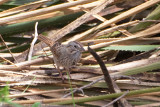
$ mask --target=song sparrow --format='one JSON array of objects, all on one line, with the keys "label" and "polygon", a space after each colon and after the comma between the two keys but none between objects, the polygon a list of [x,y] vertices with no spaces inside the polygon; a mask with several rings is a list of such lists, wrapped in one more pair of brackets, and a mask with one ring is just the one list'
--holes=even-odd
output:
[{"label": "song sparrow", "polygon": [[76,65],[79,61],[81,57],[81,53],[84,51],[85,51],[82,45],[81,43],[80,45],[80,43],[76,41],[72,41],[65,45],[62,44],[58,42],[52,43],[54,42],[50,39],[44,36],[40,35],[39,35],[38,39],[42,41],[47,44],[50,48],[51,51],[53,55],[53,59],[56,65],[62,79],[64,80],[64,79],[61,72],[59,68],[61,66],[65,68],[69,73],[70,71],[70,69],[71,67]]}]

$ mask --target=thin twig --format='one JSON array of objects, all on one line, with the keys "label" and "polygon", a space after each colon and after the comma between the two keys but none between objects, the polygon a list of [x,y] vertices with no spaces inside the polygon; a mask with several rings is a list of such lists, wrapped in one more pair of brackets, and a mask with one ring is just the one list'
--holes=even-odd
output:
[{"label": "thin twig", "polygon": [[71,95],[71,94],[76,92],[77,91],[81,91],[84,95],[83,89],[89,87],[98,82],[104,79],[104,77],[100,77],[102,78],[99,78],[96,80],[90,83],[79,88],[75,89],[71,92],[63,96],[62,98],[65,98]]},{"label": "thin twig", "polygon": [[37,28],[38,24],[38,22],[36,22],[35,27],[35,33],[34,38],[31,44],[30,50],[28,56],[28,61],[30,61],[32,57],[33,49],[35,43],[36,43],[38,36]]},{"label": "thin twig", "polygon": [[15,61],[17,64],[18,62],[12,53],[9,48],[6,44],[2,36],[0,34],[0,37],[6,47]]},{"label": "thin twig", "polygon": [[139,23],[139,20],[134,20],[136,21],[133,21],[125,23],[118,25],[112,27],[102,31],[98,33],[97,33],[95,37],[96,37],[109,33],[113,32],[119,29],[121,29],[125,27],[126,27]]},{"label": "thin twig", "polygon": [[106,105],[102,106],[103,107],[107,107],[119,100],[129,93],[129,91],[126,92],[119,97],[115,99]]},{"label": "thin twig", "polygon": [[10,61],[5,58],[0,56],[0,58],[4,60],[5,61],[6,61],[11,64],[17,67],[14,63]]}]

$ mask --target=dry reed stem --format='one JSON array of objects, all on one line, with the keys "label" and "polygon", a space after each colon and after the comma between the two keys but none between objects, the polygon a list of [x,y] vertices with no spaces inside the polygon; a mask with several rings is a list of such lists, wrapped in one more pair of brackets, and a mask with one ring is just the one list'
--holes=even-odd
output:
[{"label": "dry reed stem", "polygon": [[36,95],[40,94],[53,93],[66,91],[70,91],[70,89],[58,89],[56,90],[52,90],[46,91],[42,91],[30,93],[25,93],[13,95],[9,95],[9,98],[15,98],[27,96]]},{"label": "dry reed stem", "polygon": [[[160,29],[160,23],[158,24],[156,24],[156,25],[149,28],[145,30],[141,31],[137,33],[132,36],[126,37],[127,38],[122,38],[122,39],[109,42],[105,43],[102,43],[91,46],[92,49],[96,49],[107,46],[112,44],[116,44],[129,40],[131,40],[144,37],[148,37],[152,35],[154,35],[160,32],[159,27]],[[85,49],[86,50],[87,50],[86,46]]]},{"label": "dry reed stem", "polygon": [[93,0],[81,0],[79,1],[72,2],[70,3],[66,3],[54,6],[44,8],[35,10],[33,11],[22,13],[15,15],[2,18],[0,18],[0,24],[4,24],[9,22],[18,20],[26,18],[33,17],[38,15],[43,14],[50,12],[56,11],[67,8],[72,7],[78,5],[80,5],[86,3],[93,2]]},{"label": "dry reed stem", "polygon": [[38,1],[30,3],[23,5],[13,8],[6,10],[5,10],[1,12],[0,13],[0,17],[3,17],[9,15],[15,14],[21,12],[22,12],[28,9],[33,9],[36,5],[36,8],[38,4],[38,6],[43,4],[51,0],[41,0],[39,1]]},{"label": "dry reed stem", "polygon": [[[7,23],[7,24],[11,24],[24,22],[38,20],[45,19],[49,18],[54,17],[65,15],[72,14],[78,12],[80,12],[82,10],[77,7],[79,6],[74,6],[76,7],[72,7],[65,9],[63,9],[59,11],[49,12],[37,15],[38,16],[32,17],[31,15],[31,17],[19,20],[12,21]],[[101,3],[100,1],[96,1],[91,3],[85,4],[81,4],[84,6],[82,7],[88,8],[92,8]],[[13,13],[20,12],[24,10],[16,10],[18,11],[14,11]]]},{"label": "dry reed stem", "polygon": [[160,2],[160,0],[150,0],[146,2],[131,9],[113,18],[108,21],[106,21],[103,23],[84,32],[80,34],[76,35],[71,39],[70,40],[70,41],[74,41],[78,40],[79,41],[86,37],[87,36],[94,31],[96,31],[96,30],[104,28],[111,25],[111,24],[116,23],[131,16],[132,15],[136,14],[154,5]]}]

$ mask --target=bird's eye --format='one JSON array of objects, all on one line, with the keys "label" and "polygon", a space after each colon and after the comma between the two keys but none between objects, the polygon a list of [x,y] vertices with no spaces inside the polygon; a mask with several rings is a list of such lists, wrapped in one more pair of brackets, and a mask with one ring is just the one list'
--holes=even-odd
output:
[{"label": "bird's eye", "polygon": [[76,47],[78,46],[74,45],[75,48],[78,48]]}]

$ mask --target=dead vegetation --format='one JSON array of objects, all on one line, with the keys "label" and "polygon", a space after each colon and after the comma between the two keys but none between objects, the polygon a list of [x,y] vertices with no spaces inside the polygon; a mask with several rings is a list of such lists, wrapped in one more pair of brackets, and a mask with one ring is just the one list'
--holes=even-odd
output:
[{"label": "dead vegetation", "polygon": [[[0,32],[1,38],[0,45],[0,88],[0,101],[9,104],[12,106],[31,106],[38,107],[42,106],[46,107],[63,106],[94,106],[98,107],[117,106],[124,106],[129,107],[133,106],[140,107],[144,107],[159,106],[160,81],[159,77],[160,61],[159,53],[160,29],[160,5],[159,7],[160,0],[33,0],[29,2],[26,0],[20,1],[16,0],[14,1],[2,0],[0,3],[1,4],[0,21]],[[72,68],[71,76],[71,80],[63,68],[65,82],[63,84],[54,65],[52,54],[46,44],[37,39],[39,34],[45,36],[52,40],[52,45],[56,41],[67,43],[70,41],[79,41],[83,44],[86,51],[83,53],[81,61],[77,66]],[[35,25],[37,21],[39,25]]]}]

